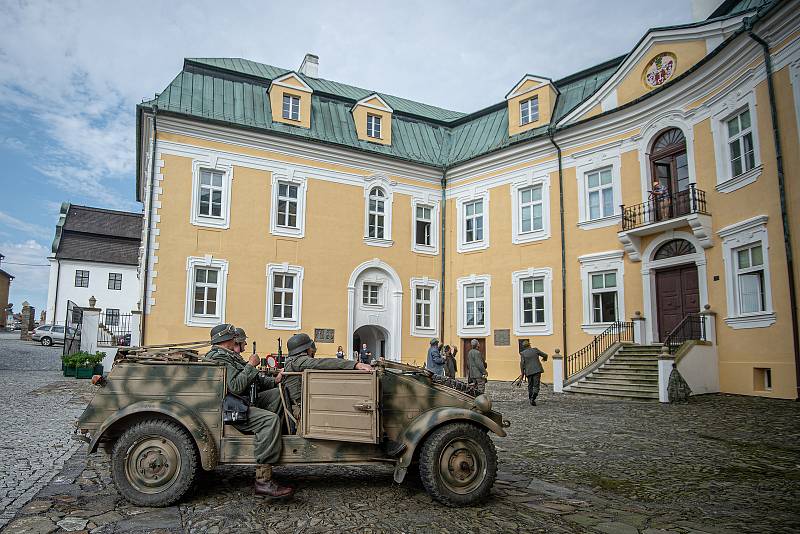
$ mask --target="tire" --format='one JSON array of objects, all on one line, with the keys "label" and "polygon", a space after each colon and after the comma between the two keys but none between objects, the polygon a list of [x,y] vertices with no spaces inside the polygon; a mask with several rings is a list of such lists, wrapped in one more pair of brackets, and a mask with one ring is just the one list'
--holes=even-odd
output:
[{"label": "tire", "polygon": [[42,346],[51,346],[53,343],[52,339],[49,337],[45,337],[41,338],[40,342]]},{"label": "tire", "polygon": [[163,507],[171,505],[180,500],[193,484],[198,468],[198,459],[193,440],[180,425],[166,420],[152,419],[140,422],[127,429],[117,440],[112,451],[111,465],[112,477],[116,487],[125,499],[134,505],[152,507]]},{"label": "tire", "polygon": [[496,479],[497,463],[496,451],[493,443],[486,432],[469,423],[450,423],[435,430],[425,441],[420,455],[419,470],[423,486],[433,499],[450,506],[467,506],[486,499]]}]

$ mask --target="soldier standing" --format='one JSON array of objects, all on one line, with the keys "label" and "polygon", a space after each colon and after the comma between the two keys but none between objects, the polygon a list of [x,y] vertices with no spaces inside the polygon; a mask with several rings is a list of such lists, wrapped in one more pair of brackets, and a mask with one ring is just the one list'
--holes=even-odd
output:
[{"label": "soldier standing", "polygon": [[471,339],[471,350],[467,353],[468,369],[468,383],[473,384],[481,395],[485,391],[487,372],[487,365],[484,357],[478,349],[479,344],[477,339]]},{"label": "soldier standing", "polygon": [[444,350],[445,363],[444,368],[445,375],[450,378],[455,378],[457,370],[457,365],[455,355],[457,352],[457,348],[453,347],[451,352],[451,348],[449,345],[445,345],[443,350]]},{"label": "soldier standing", "polygon": [[[276,413],[260,407],[262,397],[258,396],[256,407],[249,406],[247,421],[233,424],[237,429],[244,432],[253,432],[255,436],[254,453],[256,461],[259,465],[256,469],[255,494],[275,499],[289,498],[293,493],[293,488],[281,485],[272,478],[272,464],[278,461],[282,449],[280,417]],[[257,366],[261,361],[254,353],[246,363],[236,351],[237,345],[236,328],[230,324],[220,324],[211,329],[212,348],[204,358],[225,365],[228,391],[241,396],[247,395],[250,385],[259,379]],[[281,382],[281,375],[274,379],[275,383]]]},{"label": "soldier standing", "polygon": [[430,347],[427,354],[426,369],[432,372],[436,375],[443,375],[444,371],[445,358],[441,356],[438,347],[438,340],[434,337],[430,342]]},{"label": "soldier standing", "polygon": [[548,355],[537,348],[530,346],[529,340],[524,340],[522,344],[523,349],[520,353],[521,358],[520,363],[521,373],[526,376],[528,384],[528,389],[529,401],[532,406],[536,406],[536,399],[539,393],[540,387],[540,381],[543,368],[539,359],[541,357],[543,361],[546,361]]}]

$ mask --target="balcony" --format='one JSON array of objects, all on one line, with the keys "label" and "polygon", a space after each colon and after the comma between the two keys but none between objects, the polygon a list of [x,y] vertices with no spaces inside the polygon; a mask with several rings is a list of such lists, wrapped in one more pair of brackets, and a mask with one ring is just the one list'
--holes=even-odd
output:
[{"label": "balcony", "polygon": [[707,208],[705,191],[696,188],[694,184],[690,184],[689,189],[675,193],[663,195],[643,203],[631,206],[621,205],[621,229],[618,233],[618,237],[632,261],[641,261],[641,251],[640,244],[641,237],[688,225],[704,249],[712,246],[711,227],[711,218]]}]

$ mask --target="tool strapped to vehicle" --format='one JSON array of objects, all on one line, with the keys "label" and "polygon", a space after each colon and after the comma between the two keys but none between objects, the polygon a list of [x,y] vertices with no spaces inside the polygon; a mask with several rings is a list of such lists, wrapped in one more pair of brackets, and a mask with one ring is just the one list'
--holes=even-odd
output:
[{"label": "tool strapped to vehicle", "polygon": [[480,393],[474,385],[463,382],[459,380],[441,375],[437,375],[433,374],[431,378],[434,383],[444,385],[462,392],[474,397],[478,396]]}]

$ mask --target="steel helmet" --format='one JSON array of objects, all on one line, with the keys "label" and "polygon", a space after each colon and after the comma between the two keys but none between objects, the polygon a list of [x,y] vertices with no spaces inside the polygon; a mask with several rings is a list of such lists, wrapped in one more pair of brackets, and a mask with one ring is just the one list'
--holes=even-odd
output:
[{"label": "steel helmet", "polygon": [[211,340],[212,344],[215,344],[234,339],[236,336],[236,329],[233,324],[224,323],[211,328]]},{"label": "steel helmet", "polygon": [[243,328],[241,328],[237,327],[236,329],[235,327],[235,336],[234,341],[237,343],[245,343],[247,340],[247,336]]},{"label": "steel helmet", "polygon": [[304,333],[299,333],[292,336],[287,342],[288,356],[293,356],[304,353],[308,348],[315,347],[315,344],[308,334]]}]

